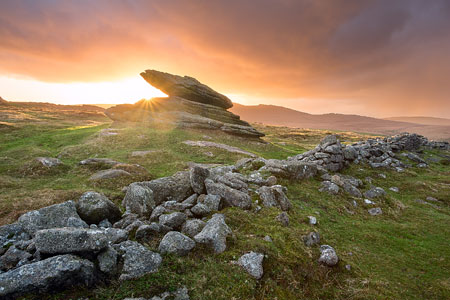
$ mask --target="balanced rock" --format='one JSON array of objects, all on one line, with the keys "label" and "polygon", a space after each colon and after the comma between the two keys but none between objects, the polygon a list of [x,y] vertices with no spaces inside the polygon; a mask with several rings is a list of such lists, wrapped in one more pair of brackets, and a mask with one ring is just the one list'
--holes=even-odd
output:
[{"label": "balanced rock", "polygon": [[265,135],[255,129],[247,122],[240,120],[240,117],[226,110],[232,107],[232,102],[225,96],[216,92],[210,88],[193,78],[187,76],[183,77],[151,70],[148,70],[141,74],[144,79],[152,85],[164,91],[170,97],[166,98],[154,98],[150,100],[142,100],[132,105],[128,104],[117,105],[106,110],[105,114],[113,120],[120,122],[140,122],[150,124],[167,124],[174,125],[179,128],[193,128],[213,130],[219,130],[229,134],[257,138]]},{"label": "balanced rock", "polygon": [[154,70],[147,70],[140,74],[148,83],[170,96],[177,96],[191,101],[220,107],[226,109],[231,108],[233,105],[230,99],[206,86],[194,78],[187,76],[184,77]]}]

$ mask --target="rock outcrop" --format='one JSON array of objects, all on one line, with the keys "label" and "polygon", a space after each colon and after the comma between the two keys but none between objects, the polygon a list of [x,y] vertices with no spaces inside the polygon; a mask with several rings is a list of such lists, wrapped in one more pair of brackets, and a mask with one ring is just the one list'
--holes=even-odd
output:
[{"label": "rock outcrop", "polygon": [[231,108],[233,105],[230,99],[223,95],[213,90],[209,87],[201,83],[194,78],[187,76],[182,77],[180,76],[153,70],[147,70],[140,74],[148,83],[170,96],[176,96],[195,102],[217,106],[226,109]]},{"label": "rock outcrop", "polygon": [[220,130],[229,134],[250,137],[260,137],[265,135],[252,128],[248,122],[240,120],[240,117],[226,110],[232,106],[232,102],[225,96],[215,91],[193,78],[187,76],[183,77],[161,72],[149,70],[141,74],[147,82],[169,95],[169,98],[154,98],[150,100],[142,100],[132,105],[130,104],[117,105],[106,110],[106,115],[115,121],[122,122],[139,122],[147,124],[170,124],[182,128],[193,128],[215,130]]}]

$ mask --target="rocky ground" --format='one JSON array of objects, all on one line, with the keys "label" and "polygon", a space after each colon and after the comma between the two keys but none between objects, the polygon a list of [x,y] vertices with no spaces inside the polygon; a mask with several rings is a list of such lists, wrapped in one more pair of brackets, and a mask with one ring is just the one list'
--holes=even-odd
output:
[{"label": "rocky ground", "polygon": [[94,111],[70,109],[61,111],[9,103],[0,107],[8,126],[0,129],[0,206],[0,293],[0,299],[329,299],[444,299],[450,296],[449,213],[450,195],[449,144],[429,141],[419,135],[407,134],[392,137],[380,137],[341,132],[316,131],[254,125],[253,130],[267,134],[260,140],[209,128],[185,128],[163,124],[148,126],[114,123]]}]

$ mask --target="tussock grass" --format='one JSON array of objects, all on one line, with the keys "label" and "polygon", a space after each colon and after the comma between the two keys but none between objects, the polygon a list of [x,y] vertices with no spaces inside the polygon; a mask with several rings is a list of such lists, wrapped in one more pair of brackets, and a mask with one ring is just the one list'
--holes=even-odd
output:
[{"label": "tussock grass", "polygon": [[[193,299],[450,299],[450,225],[450,172],[445,155],[437,151],[425,151],[425,156],[442,158],[426,169],[410,168],[404,173],[371,169],[363,165],[353,165],[342,172],[365,181],[363,192],[371,187],[365,178],[370,177],[373,185],[383,187],[388,193],[386,198],[374,200],[384,213],[375,217],[369,215],[362,199],[355,199],[342,192],[335,196],[319,192],[320,182],[317,178],[301,182],[281,181],[288,189],[288,196],[294,207],[289,213],[290,227],[284,227],[275,220],[280,211],[274,208],[264,208],[259,212],[228,208],[223,211],[233,232],[227,243],[227,250],[221,254],[215,254],[209,249],[199,246],[186,257],[165,256],[159,271],[136,280],[101,284],[91,289],[77,289],[51,295],[28,296],[23,299],[122,299],[126,297],[148,297],[186,284]],[[116,125],[97,113],[70,111],[56,113],[50,109],[40,110],[24,107],[16,107],[16,117],[4,121],[14,123],[14,128],[3,128],[0,135],[0,224],[12,222],[23,212],[71,199],[75,200],[86,190],[95,190],[104,193],[118,205],[124,196],[121,190],[128,181],[120,181],[105,185],[91,182],[88,178],[99,169],[78,165],[78,161],[91,157],[103,157],[143,166],[153,178],[167,176],[188,167],[188,162],[230,164],[245,156],[218,149],[192,147],[182,144],[183,140],[209,140],[238,147],[266,158],[286,158],[312,148],[330,131],[313,130],[257,125],[258,129],[266,133],[264,143],[208,131]],[[335,268],[320,266],[317,262],[319,255],[318,246],[306,247],[301,238],[312,230],[320,233],[321,243],[333,246],[341,259]],[[247,251],[259,251],[265,254],[263,278],[258,282],[232,263]],[[65,166],[64,170],[30,176],[21,173],[25,165],[37,156],[59,156]],[[351,143],[372,135],[337,131],[344,142]],[[150,154],[132,158],[131,151],[154,150]],[[100,131],[109,127],[119,134],[112,136],[103,136]],[[318,225],[310,226],[306,219],[309,215],[318,217]],[[146,245],[155,251],[161,237],[157,237]],[[425,201],[428,195],[440,201],[429,204]],[[266,234],[273,238],[273,243],[262,240]],[[391,186],[399,187],[399,194],[388,190]],[[8,107],[8,115],[14,114],[14,107]],[[386,179],[379,177],[380,173],[386,174]],[[214,153],[212,158],[205,152]]]}]

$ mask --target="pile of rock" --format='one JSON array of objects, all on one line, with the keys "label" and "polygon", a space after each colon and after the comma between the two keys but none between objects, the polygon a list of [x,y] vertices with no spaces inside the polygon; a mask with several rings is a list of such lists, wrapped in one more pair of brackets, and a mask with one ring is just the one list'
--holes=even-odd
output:
[{"label": "pile of rock", "polygon": [[183,77],[153,70],[147,70],[140,74],[147,82],[170,96],[167,98],[156,98],[149,100],[143,100],[138,102],[133,105],[128,104],[124,105],[117,105],[106,110],[106,115],[115,121],[122,122],[141,122],[151,124],[168,124],[183,128],[195,128],[213,130],[220,130],[230,134],[248,137],[261,137],[265,135],[255,129],[247,122],[240,120],[240,117],[228,111],[233,105],[230,99],[223,95],[215,91],[191,77],[185,76]]},{"label": "pile of rock", "polygon": [[[77,284],[91,285],[100,280],[118,279],[125,280],[139,277],[158,270],[163,258],[160,254],[188,255],[200,243],[217,253],[225,252],[227,237],[233,234],[223,214],[217,213],[227,207],[236,207],[257,212],[263,207],[275,207],[281,212],[277,218],[283,226],[289,226],[288,211],[293,207],[286,194],[287,188],[277,184],[277,178],[285,178],[296,181],[320,175],[323,181],[321,190],[336,194],[342,189],[351,196],[359,198],[366,197],[369,205],[375,204],[371,199],[383,197],[386,193],[382,188],[372,187],[362,193],[362,180],[338,174],[331,175],[328,171],[337,171],[352,162],[366,161],[374,167],[377,158],[385,158],[378,162],[386,166],[398,168],[401,164],[392,153],[406,149],[417,149],[422,146],[433,147],[440,144],[433,144],[416,135],[403,135],[398,137],[363,142],[348,146],[343,146],[335,136],[326,136],[315,149],[286,160],[266,160],[262,158],[245,158],[230,166],[216,166],[195,164],[187,171],[178,172],[171,176],[148,181],[135,182],[128,185],[122,204],[126,211],[123,215],[119,208],[104,195],[92,191],[84,193],[77,203],[70,201],[29,212],[19,217],[16,223],[0,227],[0,298],[16,297],[28,293],[52,291]],[[264,257],[263,253],[250,252],[242,256],[237,263],[252,276],[258,279],[263,276],[262,264]],[[321,245],[319,262],[332,267],[338,263],[336,251],[328,245]],[[117,162],[105,159],[89,159],[81,162],[82,166],[99,163],[112,167],[117,166]],[[318,232],[313,232],[304,239],[308,246],[319,244],[320,238]],[[156,251],[151,251],[144,244],[152,240],[160,243]],[[371,215],[382,214],[381,208],[374,207],[368,210]],[[408,154],[408,158],[420,164],[420,157]]]},{"label": "pile of rock", "polygon": [[[318,146],[311,150],[296,156],[290,158],[290,160],[313,163],[321,166],[327,170],[336,172],[342,169],[350,163],[358,163],[363,162],[367,163],[373,168],[393,168],[400,172],[404,169],[405,165],[400,160],[396,158],[396,153],[403,150],[412,151],[418,150],[422,147],[441,149],[450,149],[449,142],[441,142],[429,141],[425,137],[415,134],[405,134],[384,138],[370,139],[349,145],[345,145],[341,144],[336,135],[330,135],[323,139]],[[427,163],[415,154],[409,152],[406,156],[414,162],[421,164],[420,167]]]}]

